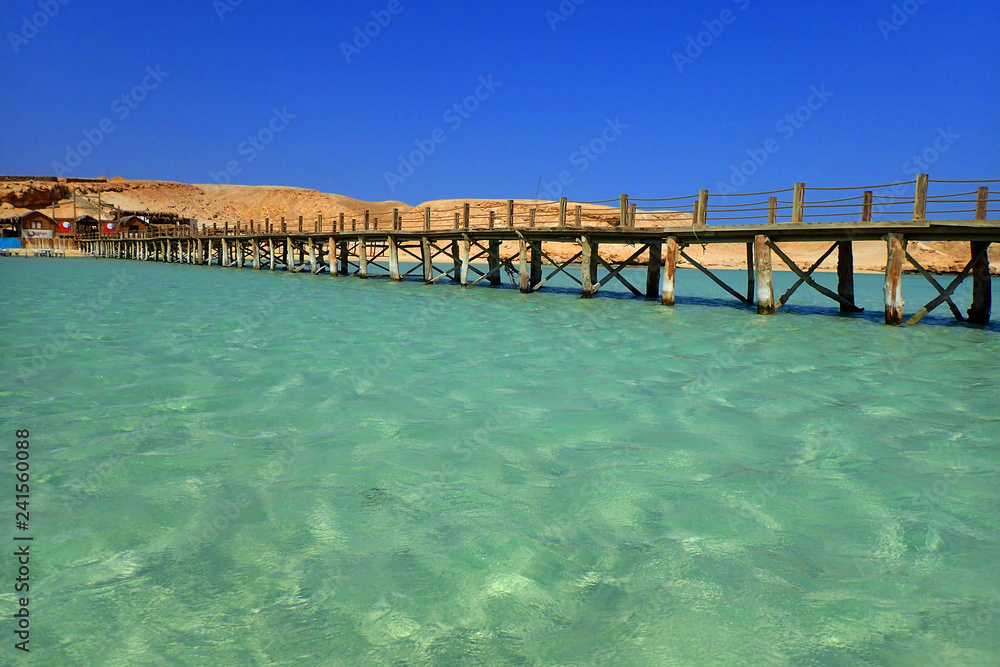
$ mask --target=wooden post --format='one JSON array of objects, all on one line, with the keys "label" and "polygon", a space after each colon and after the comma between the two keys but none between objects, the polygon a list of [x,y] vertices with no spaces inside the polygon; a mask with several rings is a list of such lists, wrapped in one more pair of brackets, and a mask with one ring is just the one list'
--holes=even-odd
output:
[{"label": "wooden post", "polygon": [[495,228],[495,220],[496,216],[495,211],[491,209],[489,212],[489,217],[488,226],[491,230]]},{"label": "wooden post", "polygon": [[281,230],[282,234],[287,232],[287,228],[286,221],[284,216],[282,216],[281,219]]},{"label": "wooden post", "polygon": [[390,236],[388,240],[389,252],[390,281],[398,282],[402,280],[399,268],[399,255],[398,242],[395,236]]},{"label": "wooden post", "polygon": [[510,229],[514,227],[514,200],[507,200],[507,225]]},{"label": "wooden post", "polygon": [[770,196],[768,204],[768,224],[777,224],[778,198],[775,196]]},{"label": "wooden post", "polygon": [[461,216],[459,212],[455,212],[454,214],[453,229],[458,230],[461,225]]},{"label": "wooden post", "polygon": [[791,223],[800,223],[804,222],[804,213],[805,183],[796,183],[794,187],[793,204],[792,218]]},{"label": "wooden post", "polygon": [[529,211],[529,227],[534,229],[536,222],[536,209],[532,207]]},{"label": "wooden post", "polygon": [[754,243],[747,242],[746,246],[747,266],[747,278],[748,282],[747,291],[747,302],[753,302],[755,291],[755,264]]},{"label": "wooden post", "polygon": [[364,217],[364,231],[368,231],[370,227],[370,211],[366,209]]},{"label": "wooden post", "polygon": [[350,274],[349,251],[349,242],[342,242],[339,244],[340,264],[340,273],[346,276]]},{"label": "wooden post", "polygon": [[890,234],[886,236],[888,255],[884,287],[885,309],[885,324],[890,325],[901,325],[903,321],[903,311],[905,303],[902,296],[902,269],[905,263],[906,247],[906,240],[900,234]]},{"label": "wooden post", "polygon": [[596,243],[592,243],[589,237],[583,236],[580,240],[582,251],[581,280],[582,284],[582,298],[587,299],[592,298],[596,293],[598,288],[596,276],[597,272],[597,258],[600,246]]},{"label": "wooden post", "polygon": [[345,215],[342,211],[338,216],[338,228],[340,232],[345,232]]},{"label": "wooden post", "polygon": [[649,257],[647,273],[646,298],[651,299],[655,299],[660,298],[660,281],[662,258],[662,244],[658,241],[649,245]]},{"label": "wooden post", "polygon": [[522,294],[530,293],[530,277],[528,271],[528,244],[522,236],[519,240],[519,289]]},{"label": "wooden post", "polygon": [[[462,263],[459,245],[459,240],[451,240],[451,253],[453,261],[453,270],[451,278],[453,282],[459,282]],[[457,221],[460,215],[456,212],[456,219]]]},{"label": "wooden post", "polygon": [[462,226],[464,230],[469,230],[470,226],[470,205],[467,201],[463,207],[463,213]]},{"label": "wooden post", "polygon": [[364,237],[360,237],[358,243],[359,267],[359,277],[362,279],[368,279],[368,257],[367,242]]},{"label": "wooden post", "polygon": [[352,218],[351,225],[351,231],[353,232],[357,230],[357,220],[354,218]]},{"label": "wooden post", "polygon": [[[260,248],[258,243],[255,239],[251,242],[252,248],[253,270],[258,271],[261,269],[261,263]],[[200,240],[199,242],[199,256],[200,254]]]},{"label": "wooden post", "polygon": [[697,226],[707,226],[707,215],[709,195],[709,191],[705,189],[699,191],[699,198],[696,209]]},{"label": "wooden post", "polygon": [[637,210],[637,204],[631,202],[629,209],[629,226],[633,228],[637,227],[636,226]]},{"label": "wooden post", "polygon": [[424,214],[424,231],[430,231],[431,227],[431,207],[425,207]]},{"label": "wooden post", "polygon": [[336,239],[334,237],[330,237],[328,241],[328,252],[327,259],[329,267],[329,273],[331,277],[337,277],[339,272],[338,268],[337,245]]},{"label": "wooden post", "polygon": [[273,237],[268,239],[269,263],[269,271],[276,271],[276,255],[275,240]]},{"label": "wooden post", "polygon": [[319,273],[319,269],[317,261],[315,242],[311,237],[307,243],[308,256],[311,274],[315,275]]},{"label": "wooden post", "polygon": [[323,231],[323,215],[319,214],[317,219],[316,228],[316,233],[322,233]]},{"label": "wooden post", "polygon": [[[973,295],[971,307],[968,313],[968,321],[973,324],[982,325],[989,324],[991,316],[992,296],[991,290],[992,286],[990,274],[990,260],[988,252],[989,242],[975,241],[970,244],[971,257],[975,258],[981,251],[983,254],[982,259],[975,264],[972,271],[973,285]],[[980,187],[977,193],[976,220],[983,221],[987,219],[987,211],[989,191],[989,187]]]},{"label": "wooden post", "polygon": [[662,302],[664,306],[673,307],[675,304],[675,287],[676,267],[679,247],[678,242],[676,237],[668,237],[666,247],[666,253],[664,265],[664,278],[662,296]]},{"label": "wooden post", "polygon": [[489,282],[492,286],[498,286],[502,284],[502,278],[500,272],[500,254],[501,240],[489,240],[488,263],[490,275]]},{"label": "wooden post", "polygon": [[[433,247],[427,237],[421,237],[421,252],[423,267],[424,282],[429,284],[434,280],[433,272]],[[430,209],[426,209],[428,217]]]},{"label": "wooden post", "polygon": [[530,246],[531,253],[530,260],[530,286],[532,290],[542,281],[542,256],[541,252],[542,246],[542,241],[531,241]]},{"label": "wooden post", "polygon": [[304,231],[304,225],[303,227],[304,220],[302,215],[300,215],[298,221],[298,232],[301,233]]},{"label": "wooden post", "polygon": [[622,229],[628,226],[628,220],[629,198],[628,194],[622,194],[620,197],[620,212],[619,225]]},{"label": "wooden post", "polygon": [[914,220],[922,220],[926,219],[927,201],[929,178],[928,174],[918,174],[916,181],[916,187],[914,213]]},{"label": "wooden post", "polygon": [[696,200],[693,204],[693,213],[692,226],[699,226],[700,222],[700,201]]},{"label": "wooden post", "polygon": [[230,261],[229,244],[227,237],[223,237],[221,241],[221,266],[227,269],[230,265]]},{"label": "wooden post", "polygon": [[295,263],[293,242],[290,236],[286,238],[286,253],[285,255],[287,271],[293,273],[297,271]]},{"label": "wooden post", "polygon": [[466,239],[461,241],[460,246],[461,257],[460,278],[460,283],[462,287],[467,287],[469,283],[468,279],[469,271],[471,245],[469,240]]},{"label": "wooden post", "polygon": [[392,229],[397,232],[400,228],[400,222],[399,209],[394,207],[393,211],[392,224]]},{"label": "wooden post", "polygon": [[772,263],[770,247],[767,245],[768,237],[763,235],[757,235],[755,239],[753,250],[756,278],[756,302],[758,314],[773,314],[775,310],[774,294],[772,276]]},{"label": "wooden post", "polygon": [[245,261],[245,248],[243,242],[240,240],[236,240],[237,268],[244,269]]},{"label": "wooden post", "polygon": [[561,197],[559,205],[559,227],[567,227],[567,217],[568,201],[567,197]]},{"label": "wooden post", "polygon": [[575,227],[582,227],[582,206],[578,204],[575,208]]},{"label": "wooden post", "polygon": [[373,229],[374,231],[378,231],[379,227],[379,221],[378,217],[374,217],[373,222]]}]

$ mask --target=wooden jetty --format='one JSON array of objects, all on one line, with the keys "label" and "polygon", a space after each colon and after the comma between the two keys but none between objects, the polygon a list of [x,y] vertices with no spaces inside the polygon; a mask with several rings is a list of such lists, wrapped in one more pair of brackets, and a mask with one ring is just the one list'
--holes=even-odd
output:
[{"label": "wooden jetty", "polygon": [[[535,292],[560,273],[579,284],[583,298],[590,298],[615,279],[636,296],[675,306],[677,260],[683,258],[736,300],[766,316],[785,305],[803,284],[834,301],[842,313],[861,313],[854,296],[853,242],[883,240],[887,255],[884,289],[885,323],[898,326],[904,322],[902,280],[905,265],[912,265],[939,293],[906,322],[911,325],[946,303],[957,320],[988,324],[992,303],[988,248],[1000,240],[999,197],[989,186],[1000,181],[933,181],[921,174],[914,181],[862,187],[808,188],[801,182],[786,190],[758,193],[716,195],[704,189],[694,196],[635,200],[624,194],[616,200],[576,203],[571,213],[569,200],[536,203],[517,219],[514,200],[474,220],[466,203],[460,211],[443,215],[427,209],[405,221],[397,208],[384,228],[366,212],[363,220],[342,214],[325,226],[322,216],[307,224],[300,215],[296,230],[285,220],[199,229],[196,234],[124,238],[110,236],[82,242],[84,251],[98,257],[312,273],[365,278],[380,276],[397,282],[414,276],[429,284],[446,279],[466,287],[500,284],[505,270],[525,293]],[[908,243],[925,241],[968,242],[969,263],[945,286],[908,252]],[[747,245],[747,285],[734,286],[689,256],[686,248],[722,243]],[[807,270],[799,267],[781,247],[800,242],[824,242],[832,244]],[[799,277],[793,287],[776,299],[772,279],[774,263],[780,262]],[[813,277],[818,267],[836,252],[837,290],[820,285]],[[965,315],[953,301],[954,291],[971,275],[974,284],[972,304]],[[647,255],[645,285],[637,287],[622,275],[641,255]],[[554,261],[544,249],[551,243],[574,244],[580,250],[567,261]],[[635,248],[628,260],[609,263],[598,252],[603,245]],[[517,243],[518,252],[507,258],[500,256],[502,242]],[[416,264],[404,272],[400,262]],[[579,276],[569,268],[579,262]]]}]

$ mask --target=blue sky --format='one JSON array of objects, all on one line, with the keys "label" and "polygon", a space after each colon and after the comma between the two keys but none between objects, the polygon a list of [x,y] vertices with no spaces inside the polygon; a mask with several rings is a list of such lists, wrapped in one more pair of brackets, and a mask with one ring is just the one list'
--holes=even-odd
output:
[{"label": "blue sky", "polygon": [[[845,0],[827,3],[749,0],[661,3],[596,0],[484,3],[408,0],[266,3],[259,0],[180,0],[170,3],[91,3],[80,0],[6,0],[0,56],[5,93],[0,108],[7,129],[0,137],[0,172],[7,174],[97,176],[308,187],[370,200],[398,199],[413,204],[437,198],[533,198],[542,179],[542,198],[609,199],[623,193],[649,198],[731,187],[736,192],[790,187],[796,180],[815,185],[856,185],[909,179],[919,170],[938,178],[1000,178],[1000,7],[995,1]],[[930,161],[923,170],[913,156]]]}]

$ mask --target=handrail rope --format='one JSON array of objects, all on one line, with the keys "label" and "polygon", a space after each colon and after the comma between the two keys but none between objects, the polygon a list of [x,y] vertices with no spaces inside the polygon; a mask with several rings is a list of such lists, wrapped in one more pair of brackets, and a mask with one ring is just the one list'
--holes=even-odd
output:
[{"label": "handrail rope", "polygon": [[869,190],[915,184],[916,180],[910,181],[876,185],[844,187],[820,187],[806,188],[806,190],[823,191],[843,191],[860,189],[863,190]]},{"label": "handrail rope", "polygon": [[744,193],[733,193],[729,194],[717,193],[709,193],[709,197],[743,197],[756,196],[769,195],[788,192],[794,192],[794,188],[788,188],[786,189],[762,192]]},{"label": "handrail rope", "polygon": [[935,210],[931,211],[930,209],[927,213],[940,214],[975,214],[975,209],[966,209],[964,210],[940,210],[942,211]]},{"label": "handrail rope", "polygon": [[929,182],[940,183],[960,184],[977,183],[1000,183],[1000,179],[986,180],[945,180],[929,179]]},{"label": "handrail rope", "polygon": [[802,218],[830,217],[845,217],[843,213],[804,213]]},{"label": "handrail rope", "polygon": [[[615,203],[620,202],[620,199],[608,199],[610,200],[587,201],[571,202],[569,203],[586,204],[593,204],[595,205],[609,203]],[[645,201],[643,200],[632,200],[635,201]]]},{"label": "handrail rope", "polygon": [[729,217],[723,217],[709,216],[708,219],[712,221],[717,221],[721,220],[725,221],[732,220],[759,220],[764,219],[766,220],[768,216],[751,216]]},{"label": "handrail rope", "polygon": [[978,203],[978,199],[952,200],[940,200],[928,201],[928,204],[937,203],[943,204],[964,203]]},{"label": "handrail rope", "polygon": [[821,200],[817,201],[807,200],[805,204],[829,204],[855,200],[864,199],[864,195],[858,195],[860,196],[842,198],[838,199],[828,200]]},{"label": "handrail rope", "polygon": [[970,191],[972,192],[954,193],[947,194],[941,195],[928,195],[927,198],[928,200],[933,199],[937,199],[953,197],[961,196],[976,195],[978,191]]},{"label": "handrail rope", "polygon": [[748,206],[755,206],[766,205],[770,203],[766,200],[765,201],[755,202],[740,204],[718,204],[710,202],[710,206],[713,208],[740,208]]},{"label": "handrail rope", "polygon": [[915,201],[915,198],[911,196],[900,196],[878,195],[874,195],[874,199],[889,199],[911,201],[911,202]]},{"label": "handrail rope", "polygon": [[864,204],[814,204],[811,202],[806,202],[804,206],[805,209],[814,208],[854,208],[863,207]]}]

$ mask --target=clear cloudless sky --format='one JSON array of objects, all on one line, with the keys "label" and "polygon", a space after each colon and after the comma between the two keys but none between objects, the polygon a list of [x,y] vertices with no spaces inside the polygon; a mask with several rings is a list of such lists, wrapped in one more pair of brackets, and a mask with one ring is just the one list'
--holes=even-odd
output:
[{"label": "clear cloudless sky", "polygon": [[[233,183],[308,187],[369,200],[397,199],[413,204],[440,198],[534,198],[540,178],[550,186],[541,196],[556,195],[559,175],[566,171],[562,194],[578,200],[683,195],[729,183],[738,191],[781,189],[801,180],[813,185],[858,185],[911,179],[917,169],[912,157],[924,155],[931,178],[1000,178],[1000,4],[993,0],[906,0],[639,2],[628,0],[510,0],[500,3],[413,0],[334,2],[240,0],[104,3],[75,0],[5,0],[2,17],[0,173],[45,175],[100,176],[206,183],[229,178]],[[348,60],[343,47],[390,5],[401,10]],[[457,128],[451,110],[478,91],[482,98]],[[274,136],[260,135],[278,109],[294,116]],[[399,162],[419,150],[418,141],[434,153],[415,156],[412,174]],[[120,100],[145,82],[151,90],[139,90],[129,109]],[[147,75],[147,66],[168,74],[158,84]],[[250,136],[272,140],[250,151]],[[479,77],[499,82],[489,95]],[[115,126],[109,133],[98,129],[105,118]],[[754,155],[765,164],[740,166]],[[389,184],[386,172],[405,175]]]}]

